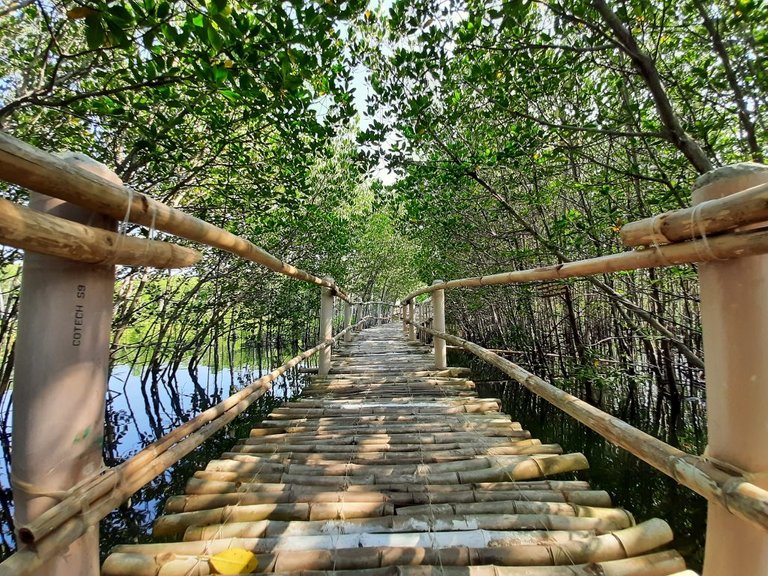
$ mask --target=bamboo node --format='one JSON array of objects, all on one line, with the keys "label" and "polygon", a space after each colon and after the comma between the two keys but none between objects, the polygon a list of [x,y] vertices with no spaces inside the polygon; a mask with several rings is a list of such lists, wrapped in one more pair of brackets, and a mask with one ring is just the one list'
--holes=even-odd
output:
[{"label": "bamboo node", "polygon": [[614,532],[611,532],[610,535],[614,537],[614,538],[618,543],[624,555],[624,557],[629,558],[631,555],[627,549],[627,548],[622,540],[619,536],[619,535]]}]

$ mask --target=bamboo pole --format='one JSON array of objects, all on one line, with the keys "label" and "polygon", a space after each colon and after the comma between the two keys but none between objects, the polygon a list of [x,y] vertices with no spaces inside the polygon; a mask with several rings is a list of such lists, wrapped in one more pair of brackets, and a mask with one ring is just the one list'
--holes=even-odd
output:
[{"label": "bamboo pole", "polygon": [[621,521],[627,516],[628,512],[620,508],[610,508],[579,505],[571,503],[545,502],[522,500],[475,502],[463,503],[433,504],[404,506],[397,509],[397,514],[401,516],[422,515],[432,514],[437,515],[461,515],[508,514],[560,515],[567,517],[580,517],[601,518]]},{"label": "bamboo pole", "polygon": [[334,502],[330,503],[298,503],[274,504],[233,505],[204,510],[163,515],[156,520],[153,529],[153,537],[169,536],[185,532],[187,527],[216,523],[254,521],[266,519],[285,520],[302,520],[306,521],[342,518],[355,518],[393,515],[394,507],[392,503],[370,502]]},{"label": "bamboo pole", "polygon": [[565,503],[598,508],[611,506],[609,495],[603,491],[537,491],[533,490],[487,491],[464,490],[435,493],[422,492],[348,491],[325,490],[325,487],[301,487],[288,492],[263,493],[259,491],[249,491],[240,485],[223,492],[200,494],[191,494],[172,496],[165,503],[164,514],[170,514],[236,505],[306,503],[353,502],[390,502],[398,506],[411,506],[437,504],[459,504],[496,502],[527,501]]},{"label": "bamboo pole", "polygon": [[533,447],[534,455],[515,455],[481,456],[466,460],[425,464],[378,463],[372,464],[356,464],[340,462],[329,463],[321,468],[313,464],[308,465],[292,463],[264,462],[263,459],[246,454],[234,453],[225,453],[221,460],[211,460],[205,470],[238,470],[242,468],[241,464],[255,464],[261,473],[268,474],[280,472],[293,475],[310,475],[314,473],[320,476],[358,476],[371,474],[410,475],[424,476],[452,472],[463,472],[473,470],[484,470],[495,467],[506,467],[525,461],[531,456],[542,456],[563,453],[559,445],[541,445]]},{"label": "bamboo pole", "polygon": [[232,253],[264,266],[272,271],[304,281],[329,288],[342,299],[348,300],[348,296],[337,286],[282,261],[245,239],[155,200],[148,196],[68,164],[63,160],[0,131],[0,179],[89,209],[100,214],[150,227]]},{"label": "bamboo pole", "polygon": [[500,482],[536,479],[553,475],[587,469],[589,465],[583,454],[579,453],[558,455],[545,454],[529,456],[515,464],[475,470],[436,473],[420,476],[411,474],[397,475],[371,473],[351,476],[283,473],[260,473],[260,466],[242,462],[223,465],[215,464],[215,468],[209,470],[196,472],[194,477],[236,480],[250,479],[257,475],[258,481],[333,486],[339,488],[350,485],[429,484],[434,485],[463,483],[467,484],[483,482]]},{"label": "bamboo pole", "polygon": [[415,342],[415,331],[413,325],[414,320],[415,316],[415,302],[411,299],[407,304],[408,330],[408,341]]},{"label": "bamboo pole", "polygon": [[[320,340],[326,340],[331,339],[333,335],[333,317],[334,301],[333,292],[330,288],[323,287],[321,290],[319,320]],[[321,349],[318,364],[318,376],[327,376],[330,370],[331,358],[331,346]],[[334,282],[330,279],[325,279],[331,284]]]},{"label": "bamboo pole", "polygon": [[[66,498],[32,522],[19,528],[20,549],[0,564],[0,575],[22,575],[37,571],[51,557],[62,552],[91,526],[97,523],[132,494],[149,482],[198,446],[244,411],[267,390],[268,383],[322,348],[331,345],[331,341],[327,341],[301,354],[218,405],[201,414],[159,440],[119,466],[114,467],[74,488]],[[345,332],[340,332],[334,339],[341,338]]]},{"label": "bamboo pole", "polygon": [[768,252],[768,231],[755,231],[740,233],[731,233],[705,239],[653,247],[583,260],[525,270],[447,281],[439,286],[427,286],[412,292],[403,299],[409,303],[414,297],[440,289],[475,287],[561,279],[596,275],[613,272],[646,268],[664,267],[699,262],[705,262],[757,255]]},{"label": "bamboo pole", "polygon": [[427,450],[422,453],[417,450],[406,451],[386,450],[378,450],[357,452],[350,450],[329,452],[320,450],[312,452],[276,451],[272,454],[261,446],[240,445],[221,455],[226,458],[247,455],[257,461],[268,459],[274,461],[291,459],[295,463],[328,464],[342,461],[354,464],[368,464],[381,460],[394,461],[402,464],[420,462],[427,464],[450,462],[480,456],[499,456],[553,454],[562,453],[562,448],[556,444],[543,445],[538,441],[523,440],[508,444],[483,447],[473,446],[470,442],[458,447],[451,446],[444,449]]},{"label": "bamboo pole", "polygon": [[[763,494],[768,494],[768,447],[766,443],[768,400],[768,356],[765,351],[768,340],[768,255],[736,260],[704,263],[699,268],[701,306],[705,359],[708,443],[706,456],[724,468],[733,470],[755,484]],[[704,572],[709,575],[733,572],[745,576],[763,576],[768,565],[768,532],[729,513],[729,509],[711,500],[708,509]],[[711,202],[718,202],[739,196],[744,189],[753,190],[755,185],[768,188],[768,166],[757,164],[738,164],[721,168],[699,177],[693,191],[694,211]],[[768,508],[768,499],[762,505]]]},{"label": "bamboo pole", "polygon": [[[388,462],[403,463],[417,461],[420,454],[416,444],[398,446],[382,445],[373,445],[356,453],[354,443],[347,445],[334,445],[330,450],[325,450],[321,447],[315,450],[302,449],[302,445],[296,450],[289,448],[273,451],[266,449],[269,445],[239,445],[222,455],[226,458],[241,460],[247,457],[251,461],[270,459],[277,461],[291,459],[295,462],[332,462],[358,460],[363,463],[375,462],[377,458],[383,458]],[[518,440],[511,442],[497,442],[483,446],[472,445],[472,441],[452,444],[429,445],[422,456],[433,463],[446,462],[478,457],[496,456],[500,457],[517,455],[560,454],[562,449],[558,444],[543,445],[537,440]]]},{"label": "bamboo pole", "polygon": [[[448,450],[468,448],[477,448],[477,434],[466,434],[455,440],[445,439],[441,441],[435,441],[432,434],[423,435],[419,438],[413,439],[413,443],[383,442],[374,444],[357,443],[352,437],[346,443],[319,445],[315,443],[293,444],[280,444],[274,445],[257,443],[253,444],[244,444],[250,453],[263,453],[267,454],[286,453],[328,454],[339,453],[350,455],[368,452],[395,452],[399,453],[423,451],[427,452],[436,451],[442,452]],[[484,439],[484,448],[503,448],[516,446],[516,444],[507,440],[506,437],[491,437]],[[520,432],[510,438],[527,440],[529,433],[525,432]]]},{"label": "bamboo pole", "polygon": [[[383,434],[394,435],[409,434],[415,431],[422,432],[466,432],[482,430],[488,436],[505,436],[508,431],[521,432],[522,428],[518,422],[504,421],[500,423],[466,422],[417,422],[412,425],[408,423],[362,423],[358,426],[354,425],[313,424],[309,421],[303,425],[280,428],[255,428],[250,431],[250,438],[257,438],[270,435],[270,440],[284,440],[290,438],[300,438],[304,436],[308,439],[321,435],[340,438],[345,438],[351,433],[360,436],[365,436],[373,434]],[[245,443],[252,442],[246,439]]]},{"label": "bamboo pole", "polygon": [[[434,291],[432,295],[434,327],[438,332],[445,332],[445,290],[439,289]],[[443,339],[435,338],[433,343],[434,349],[435,365],[436,369],[443,369],[447,367],[446,343]],[[438,285],[443,284],[443,280],[435,280],[432,285]]]},{"label": "bamboo pole", "polygon": [[743,476],[730,470],[722,469],[706,458],[686,453],[659,440],[559,389],[515,364],[475,344],[448,334],[438,334],[433,330],[428,330],[435,335],[439,335],[451,343],[461,347],[503,371],[524,386],[599,434],[614,444],[626,450],[705,498],[722,506],[735,515],[763,529],[768,531],[768,491],[750,482]]},{"label": "bamboo pole", "polygon": [[[685,563],[682,557],[673,550],[618,560],[568,566],[501,566],[497,565],[485,566],[393,566],[355,571],[356,576],[594,576],[598,574],[609,576],[670,576],[671,572],[685,567]],[[286,576],[290,574],[302,576],[339,576],[337,571],[314,571],[308,572],[290,573],[282,572],[272,573],[276,576]],[[673,576],[697,576],[691,571],[676,572]]]},{"label": "bamboo pole", "polygon": [[[671,572],[685,567],[684,561],[676,551],[670,551],[611,561],[565,566],[503,566],[495,565],[485,566],[407,565],[387,566],[379,568],[354,569],[356,576],[593,576],[597,574],[608,576],[670,576]],[[210,574],[207,564],[207,557],[162,555],[151,557],[135,554],[122,554],[119,562],[110,563],[108,576],[181,576]],[[338,576],[339,572],[335,569],[321,570],[269,571],[276,576]],[[422,549],[408,549],[409,553],[418,554]],[[696,575],[690,571],[678,573],[685,576]]]},{"label": "bamboo pole", "polygon": [[[626,224],[620,230],[621,239],[626,246],[639,246],[680,242],[703,236],[709,236],[768,220],[768,183],[759,183],[727,196],[703,201],[690,208],[676,210]],[[756,170],[765,170],[765,165],[744,163],[740,166],[752,167]]]},{"label": "bamboo pole", "polygon": [[115,264],[161,268],[180,268],[194,265],[202,258],[197,250],[168,243],[129,236],[71,221],[24,207],[0,198],[0,243],[28,251],[90,264]]},{"label": "bamboo pole", "polygon": [[351,548],[359,548],[363,554],[365,549],[382,547],[415,548],[489,547],[531,545],[549,545],[568,542],[587,542],[595,537],[594,532],[585,530],[572,531],[522,530],[507,530],[491,532],[483,530],[460,531],[422,531],[393,533],[333,534],[284,536],[276,537],[217,539],[210,541],[195,541],[118,545],[111,550],[110,554],[123,553],[153,555],[168,553],[180,555],[195,555],[216,554],[232,548],[244,549],[257,554],[268,554],[280,551],[301,550],[327,550]]},{"label": "bamboo pole", "polygon": [[[376,486],[377,493],[397,492],[402,493],[433,494],[448,492],[452,494],[459,492],[507,492],[511,490],[522,492],[532,491],[569,493],[576,492],[591,492],[589,483],[584,481],[545,480],[523,482],[507,482],[479,483],[475,485],[461,485],[431,486],[407,484],[401,485],[387,484]],[[239,491],[245,492],[277,493],[310,491],[311,492],[326,491],[326,487],[293,484],[253,482],[217,481],[200,479],[193,477],[187,481],[185,489],[188,494],[215,494]],[[349,486],[346,493],[363,492],[370,492],[370,488]]]},{"label": "bamboo pole", "polygon": [[[344,307],[344,328],[350,327],[352,320],[352,313],[353,305],[349,302],[345,302]],[[352,330],[346,333],[344,340],[348,345],[352,342],[354,334]]]}]

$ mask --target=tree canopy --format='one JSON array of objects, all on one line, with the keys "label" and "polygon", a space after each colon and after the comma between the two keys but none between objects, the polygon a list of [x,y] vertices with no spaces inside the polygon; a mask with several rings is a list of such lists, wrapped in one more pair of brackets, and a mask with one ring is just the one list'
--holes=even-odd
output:
[{"label": "tree canopy", "polygon": [[[617,230],[626,222],[688,204],[693,177],[719,165],[747,160],[762,162],[766,154],[766,75],[768,6],[756,1],[721,2],[504,0],[396,0],[378,5],[360,0],[268,3],[221,0],[185,2],[149,0],[15,1],[0,10],[0,128],[44,148],[81,150],[106,163],[130,186],[246,237],[289,262],[333,279],[364,298],[396,299],[420,283],[602,255],[621,250]],[[694,267],[590,279],[586,292],[550,311],[570,319],[561,341],[570,343],[582,370],[599,347],[592,333],[610,321],[647,339],[654,351],[697,370],[701,366]],[[195,289],[204,310],[228,295],[254,318],[276,302],[286,307],[315,288],[290,286],[221,255],[209,254],[199,269],[184,274],[192,282],[219,282],[216,289]],[[521,289],[484,295],[455,294],[453,321],[471,333],[484,316],[495,318],[488,338],[523,337],[512,310],[535,317],[548,305]],[[145,270],[123,270],[126,294],[149,289]],[[367,110],[356,110],[355,90],[368,83]],[[133,304],[118,302],[120,326],[130,325]],[[265,301],[242,297],[268,285]],[[390,173],[387,185],[371,176],[376,167]],[[7,249],[3,258],[10,271],[19,254]],[[23,192],[9,187],[5,193],[24,202]],[[507,309],[500,317],[494,306],[505,299]]]}]

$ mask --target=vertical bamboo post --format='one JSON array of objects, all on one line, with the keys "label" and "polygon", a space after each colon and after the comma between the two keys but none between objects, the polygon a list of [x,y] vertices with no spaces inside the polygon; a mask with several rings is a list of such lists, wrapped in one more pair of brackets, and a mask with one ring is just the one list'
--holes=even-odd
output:
[{"label": "vertical bamboo post", "polygon": [[[344,302],[344,329],[349,328],[352,324],[352,320],[353,304],[349,302]],[[344,340],[348,343],[352,341],[352,332],[350,329],[344,336]]]},{"label": "vertical bamboo post", "polygon": [[[24,255],[13,395],[13,460],[11,476],[15,505],[16,525],[26,524],[60,501],[55,494],[65,491],[101,470],[114,282],[114,265],[91,265],[28,252]],[[45,565],[41,573],[59,576],[72,574],[99,575],[99,527],[92,527],[62,554]],[[115,220],[66,202],[36,193],[30,193],[30,207],[49,214],[111,230],[115,228]],[[65,153],[60,156],[67,161],[116,183],[123,182],[105,166],[81,154]]]},{"label": "vertical bamboo post", "polygon": [[[768,254],[700,264],[701,306],[705,360],[709,443],[707,454],[714,459],[756,475],[752,481],[763,488],[768,488],[768,385],[768,355],[765,350],[768,339]],[[745,576],[764,576],[768,562],[768,533],[731,514],[718,504],[709,503],[704,568],[704,575],[738,574]],[[768,182],[768,166],[756,164],[738,164],[718,169],[700,177],[694,187],[693,204],[723,197],[756,185]]]},{"label": "vertical bamboo post", "polygon": [[[333,319],[334,299],[333,293],[331,289],[324,287],[321,288],[320,317],[320,341],[328,340],[333,337],[333,328],[332,323]],[[329,346],[319,352],[318,374],[322,376],[328,375],[330,369],[331,357],[331,347]]]},{"label": "vertical bamboo post", "polygon": [[[433,328],[439,332],[445,332],[445,290],[441,289],[432,292]],[[446,343],[443,338],[434,337],[433,342],[435,357],[435,365],[436,369],[445,369],[447,366]],[[433,285],[443,284],[444,280],[434,280]]]},{"label": "vertical bamboo post", "polygon": [[415,304],[413,300],[409,300],[408,303],[408,307],[407,311],[410,324],[408,324],[408,341],[415,341],[415,328],[413,324],[415,317]]},{"label": "vertical bamboo post", "polygon": [[407,315],[407,302],[400,302],[400,313],[402,324],[402,329],[404,334],[408,334]]}]

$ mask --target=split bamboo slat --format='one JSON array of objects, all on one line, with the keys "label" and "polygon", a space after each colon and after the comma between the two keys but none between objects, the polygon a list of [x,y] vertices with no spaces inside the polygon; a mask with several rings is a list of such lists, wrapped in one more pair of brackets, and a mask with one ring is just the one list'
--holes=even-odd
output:
[{"label": "split bamboo slat", "polygon": [[541,443],[501,411],[498,399],[477,397],[465,369],[434,370],[432,355],[423,354],[424,347],[407,343],[399,325],[390,324],[363,331],[356,341],[342,346],[328,376],[314,377],[301,396],[275,411],[247,436],[188,480],[185,495],[169,496],[152,532],[163,543],[125,544],[112,548],[101,569],[104,576],[161,576],[217,574],[214,556],[232,550],[257,556],[257,573],[286,574],[436,575],[584,576],[597,573],[618,576],[669,576],[687,569],[678,552],[666,549],[674,537],[665,521],[651,518],[637,524],[630,512],[613,506],[609,495],[573,475],[589,467],[584,455],[564,453],[559,445]]}]

